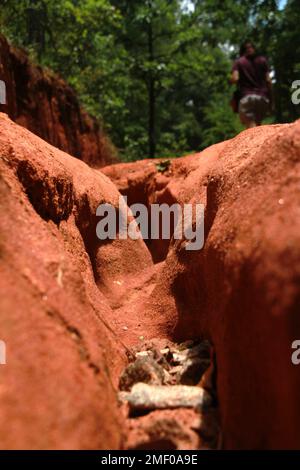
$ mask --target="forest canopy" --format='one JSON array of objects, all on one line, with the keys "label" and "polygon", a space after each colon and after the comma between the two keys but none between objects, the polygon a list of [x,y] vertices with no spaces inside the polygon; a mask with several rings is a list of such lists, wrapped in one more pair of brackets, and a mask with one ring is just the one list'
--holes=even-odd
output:
[{"label": "forest canopy", "polygon": [[249,37],[259,50],[268,57],[274,82],[275,112],[268,122],[286,122],[294,120],[300,115],[299,107],[291,102],[291,89],[293,81],[300,79],[300,42],[298,36],[300,20],[300,4],[299,0],[118,0],[2,0],[0,14],[1,30],[13,44],[26,48],[35,62],[52,69],[68,81],[75,89],[84,107],[103,122],[122,159],[131,160],[149,157],[171,157],[199,150],[218,141],[230,138],[242,129],[229,104],[233,90],[229,83],[232,61],[237,57],[240,43]]}]

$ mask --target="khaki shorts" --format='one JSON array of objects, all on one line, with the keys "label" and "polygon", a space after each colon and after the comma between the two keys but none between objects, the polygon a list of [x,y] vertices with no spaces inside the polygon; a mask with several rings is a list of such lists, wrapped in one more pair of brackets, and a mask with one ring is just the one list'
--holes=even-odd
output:
[{"label": "khaki shorts", "polygon": [[244,122],[254,121],[259,124],[265,117],[268,111],[270,103],[266,97],[254,94],[250,95],[247,95],[242,98],[239,103],[239,113],[241,121]]}]

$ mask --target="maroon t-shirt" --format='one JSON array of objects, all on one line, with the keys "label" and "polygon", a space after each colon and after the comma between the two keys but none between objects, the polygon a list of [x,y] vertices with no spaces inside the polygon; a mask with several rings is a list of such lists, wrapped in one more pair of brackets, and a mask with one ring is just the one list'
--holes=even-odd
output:
[{"label": "maroon t-shirt", "polygon": [[263,96],[269,99],[269,92],[267,84],[266,75],[269,70],[267,59],[263,56],[258,56],[250,57],[242,56],[234,62],[233,66],[232,71],[239,71],[239,79],[238,86],[240,93],[241,97],[251,94],[255,94]]}]

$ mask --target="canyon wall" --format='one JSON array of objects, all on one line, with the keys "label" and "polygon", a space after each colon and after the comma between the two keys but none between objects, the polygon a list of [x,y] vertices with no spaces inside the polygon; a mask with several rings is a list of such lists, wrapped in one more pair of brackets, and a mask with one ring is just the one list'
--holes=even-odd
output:
[{"label": "canyon wall", "polygon": [[86,113],[81,107],[74,91],[65,81],[53,73],[33,64],[25,51],[11,46],[2,34],[0,37],[0,79],[6,83],[7,93],[7,106],[0,106],[0,110],[7,113],[13,120],[58,148],[84,161],[94,167],[100,167],[115,160],[116,151],[98,121]]},{"label": "canyon wall", "polygon": [[116,390],[120,372],[127,360],[127,350],[115,331],[113,312],[104,293],[118,286],[116,281],[151,265],[151,258],[143,241],[115,240],[105,244],[96,238],[96,208],[101,201],[117,206],[119,194],[113,183],[87,165],[50,145],[24,128],[15,124],[4,114],[0,114],[0,191],[1,195],[0,224],[0,339],[6,343],[6,365],[1,365],[0,384],[1,403],[0,416],[0,448],[8,449],[113,449],[122,447],[123,433],[122,417],[118,410]]},{"label": "canyon wall", "polygon": [[300,444],[298,391],[300,387],[300,368],[292,363],[292,343],[300,338],[300,221],[299,214],[300,148],[300,120],[292,124],[264,126],[242,132],[232,140],[210,147],[201,153],[170,161],[166,169],[152,161],[143,161],[131,164],[120,164],[104,168],[105,174],[110,176],[122,193],[128,195],[130,202],[153,202],[205,204],[205,245],[200,251],[186,251],[186,240],[154,240],[149,244],[155,258],[167,260],[160,264],[156,285],[149,299],[143,304],[144,322],[156,322],[156,335],[179,340],[207,338],[214,345],[217,388],[222,432],[222,446],[227,449],[266,449],[299,448]]}]

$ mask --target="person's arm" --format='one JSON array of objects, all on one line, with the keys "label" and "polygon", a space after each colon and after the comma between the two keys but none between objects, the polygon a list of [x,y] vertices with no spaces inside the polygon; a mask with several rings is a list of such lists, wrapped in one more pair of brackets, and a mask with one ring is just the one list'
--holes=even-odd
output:
[{"label": "person's arm", "polygon": [[233,70],[232,73],[230,81],[231,84],[235,84],[238,83],[239,79],[239,74],[238,70]]},{"label": "person's arm", "polygon": [[229,80],[231,84],[237,84],[239,80],[239,73],[238,60],[236,60],[233,64],[232,69],[231,76],[230,80]]}]

